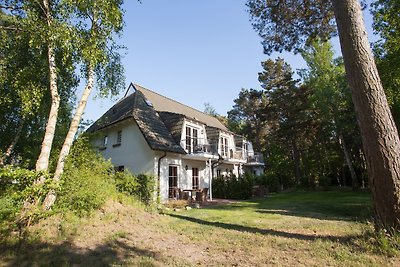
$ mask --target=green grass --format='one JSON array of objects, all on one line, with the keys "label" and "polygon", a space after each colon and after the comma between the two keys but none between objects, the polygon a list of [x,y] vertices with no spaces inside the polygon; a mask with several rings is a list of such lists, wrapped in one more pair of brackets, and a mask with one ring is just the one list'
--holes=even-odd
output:
[{"label": "green grass", "polygon": [[389,239],[383,234],[372,234],[373,228],[369,222],[371,215],[371,195],[367,192],[351,192],[332,191],[328,192],[294,192],[270,195],[264,199],[235,202],[228,205],[204,207],[200,209],[184,210],[161,215],[146,213],[143,207],[112,201],[90,217],[72,219],[65,215],[61,220],[48,218],[35,230],[46,231],[46,235],[36,235],[45,237],[45,241],[35,238],[20,242],[16,241],[0,244],[0,266],[27,265],[43,266],[54,264],[69,266],[76,264],[103,266],[400,266],[399,247],[393,246],[400,238]]},{"label": "green grass", "polygon": [[[371,266],[390,266],[389,256],[372,250],[370,246],[371,242],[365,241],[365,231],[371,231],[371,226],[368,222],[371,217],[371,195],[367,192],[346,192],[335,191],[331,192],[295,192],[280,194],[271,194],[267,199],[237,202],[233,204],[222,206],[169,214],[173,222],[171,228],[183,235],[189,236],[193,241],[213,244],[213,254],[225,254],[230,251],[242,251],[242,257],[246,259],[246,264],[296,265]],[[239,263],[231,259],[226,262],[221,262],[222,265]]]}]

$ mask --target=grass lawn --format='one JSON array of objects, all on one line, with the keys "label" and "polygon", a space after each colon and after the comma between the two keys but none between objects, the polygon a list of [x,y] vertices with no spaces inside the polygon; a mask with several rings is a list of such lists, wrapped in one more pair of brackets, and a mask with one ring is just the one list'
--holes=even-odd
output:
[{"label": "grass lawn", "polygon": [[162,215],[146,213],[136,207],[128,206],[113,202],[107,204],[105,208],[90,217],[76,220],[51,218],[41,223],[32,230],[38,237],[18,244],[6,241],[0,249],[0,266],[43,266],[47,265],[82,266],[400,266],[399,254],[391,256],[380,253],[374,245],[374,240],[364,233],[373,229],[368,222],[371,215],[370,207],[371,203],[370,194],[365,192],[331,192],[295,192],[270,195],[265,199],[242,201],[220,206],[213,206],[176,212],[171,211]]}]

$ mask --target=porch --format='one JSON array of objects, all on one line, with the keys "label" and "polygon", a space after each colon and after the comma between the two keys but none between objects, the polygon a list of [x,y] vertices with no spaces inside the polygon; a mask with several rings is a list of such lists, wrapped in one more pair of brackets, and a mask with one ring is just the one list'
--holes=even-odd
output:
[{"label": "porch", "polygon": [[208,198],[208,194],[209,188],[189,189],[184,189],[176,187],[170,187],[168,196],[169,200],[186,200],[190,202],[196,202],[203,203],[207,202]]}]

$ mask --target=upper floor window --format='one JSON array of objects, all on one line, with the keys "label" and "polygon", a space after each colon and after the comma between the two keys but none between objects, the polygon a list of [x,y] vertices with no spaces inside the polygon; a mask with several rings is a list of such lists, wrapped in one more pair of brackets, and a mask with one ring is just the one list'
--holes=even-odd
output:
[{"label": "upper floor window", "polygon": [[106,134],[103,138],[103,146],[106,147],[108,142],[108,137]]},{"label": "upper floor window", "polygon": [[122,140],[122,131],[121,130],[117,132],[117,137],[116,144],[121,144]]},{"label": "upper floor window", "polygon": [[187,152],[190,153],[194,152],[195,149],[198,145],[198,129],[187,126],[186,129],[186,139],[185,143]]},{"label": "upper floor window", "polygon": [[228,158],[228,138],[224,137],[221,137],[220,140],[220,146],[221,156],[226,158],[227,156]]},{"label": "upper floor window", "polygon": [[113,144],[113,147],[117,147],[121,146],[122,138],[122,131],[120,131],[122,130],[118,131],[116,137],[115,144]]}]

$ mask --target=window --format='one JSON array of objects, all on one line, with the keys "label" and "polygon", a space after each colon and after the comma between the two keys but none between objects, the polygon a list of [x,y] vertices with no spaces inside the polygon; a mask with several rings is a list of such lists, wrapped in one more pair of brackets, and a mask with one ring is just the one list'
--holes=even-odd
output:
[{"label": "window", "polygon": [[121,144],[122,140],[122,131],[121,130],[117,132],[117,137],[116,144]]},{"label": "window", "polygon": [[168,186],[169,190],[169,194],[168,197],[171,198],[176,198],[177,196],[177,190],[178,172],[178,167],[176,166],[169,166],[169,182]]},{"label": "window", "polygon": [[186,142],[185,140],[186,145],[186,149],[188,153],[193,153],[198,145],[198,129],[186,126]]},{"label": "window", "polygon": [[122,138],[122,130],[121,130],[117,132],[116,138],[115,142],[116,140],[115,144],[111,145],[114,147],[118,147],[121,146]]},{"label": "window", "polygon": [[221,156],[225,158],[228,157],[228,139],[225,137],[221,137],[220,140],[220,144]]},{"label": "window", "polygon": [[192,151],[191,141],[192,137],[191,135],[192,131],[191,133],[191,129],[190,127],[186,127],[186,151],[187,149],[188,153],[191,153]]},{"label": "window", "polygon": [[106,147],[108,142],[108,136],[106,136],[108,135],[104,136],[103,141],[103,146]]},{"label": "window", "polygon": [[217,169],[217,177],[221,177],[221,170],[219,169]]},{"label": "window", "polygon": [[192,188],[195,189],[199,189],[199,169],[197,168],[192,168]]}]

